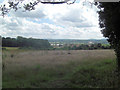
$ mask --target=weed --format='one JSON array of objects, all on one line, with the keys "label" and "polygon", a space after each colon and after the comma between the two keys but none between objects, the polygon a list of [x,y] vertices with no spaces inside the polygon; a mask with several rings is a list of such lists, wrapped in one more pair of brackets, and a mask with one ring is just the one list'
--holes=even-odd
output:
[{"label": "weed", "polygon": [[106,87],[117,87],[117,82],[115,70],[116,69],[115,56],[113,51],[109,50],[89,50],[81,50],[71,51],[72,54],[67,54],[68,51],[62,51],[62,55],[60,51],[47,51],[47,52],[40,50],[35,51],[31,50],[26,51],[24,50],[9,50],[3,52],[3,57],[4,55],[3,62],[7,65],[6,70],[3,71],[3,88],[51,88],[84,88],[88,87],[90,88],[95,87],[93,88]]}]

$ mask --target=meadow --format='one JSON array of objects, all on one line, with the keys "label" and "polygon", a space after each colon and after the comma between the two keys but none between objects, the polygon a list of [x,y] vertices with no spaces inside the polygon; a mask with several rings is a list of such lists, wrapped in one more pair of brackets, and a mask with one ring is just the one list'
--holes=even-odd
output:
[{"label": "meadow", "polygon": [[116,60],[115,54],[113,50],[29,50],[9,49],[7,50],[3,50],[2,59],[3,57],[3,66],[4,64],[3,71],[3,88],[109,88],[118,87],[117,80],[118,80],[116,70]]}]

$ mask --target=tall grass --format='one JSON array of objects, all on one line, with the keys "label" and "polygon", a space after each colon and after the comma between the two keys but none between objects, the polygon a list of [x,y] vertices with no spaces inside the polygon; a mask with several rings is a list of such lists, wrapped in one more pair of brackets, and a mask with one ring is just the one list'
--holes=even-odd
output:
[{"label": "tall grass", "polygon": [[[82,50],[70,51],[71,54],[68,54],[68,51],[62,51],[64,50],[58,51],[20,51],[16,50],[18,51],[3,51],[3,57],[4,55],[3,62],[5,63],[6,67],[4,71],[3,72],[3,87],[6,88],[15,88],[19,87],[26,88],[75,88],[94,87],[96,88],[101,87],[117,87],[117,80],[115,70],[116,69],[115,56],[114,51],[110,50]],[[13,57],[10,56],[13,55]]]}]

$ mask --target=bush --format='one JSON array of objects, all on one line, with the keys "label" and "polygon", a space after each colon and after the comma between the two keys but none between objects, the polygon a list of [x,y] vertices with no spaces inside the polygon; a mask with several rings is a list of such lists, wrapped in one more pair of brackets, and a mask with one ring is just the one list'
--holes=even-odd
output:
[{"label": "bush", "polygon": [[2,50],[7,50],[7,49],[2,47]]}]

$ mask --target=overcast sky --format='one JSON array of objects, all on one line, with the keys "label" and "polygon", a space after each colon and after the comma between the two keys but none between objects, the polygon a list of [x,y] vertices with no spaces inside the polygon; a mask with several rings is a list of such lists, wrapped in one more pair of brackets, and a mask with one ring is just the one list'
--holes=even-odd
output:
[{"label": "overcast sky", "polygon": [[[7,36],[14,37],[21,36],[25,37],[29,37],[45,39],[103,39],[103,35],[101,34],[100,29],[98,23],[99,23],[98,18],[98,14],[96,13],[97,9],[95,6],[92,6],[87,3],[84,4],[86,5],[83,5],[82,0],[80,2],[78,1],[75,3],[71,5],[64,4],[56,5],[51,5],[39,4],[37,5],[35,10],[33,11],[27,12],[23,12],[23,10],[18,10],[17,12],[13,11],[12,11],[3,18],[4,17],[0,16],[0,34],[5,37],[9,37]],[[5,1],[1,3],[5,3],[6,0],[3,0]]]}]

